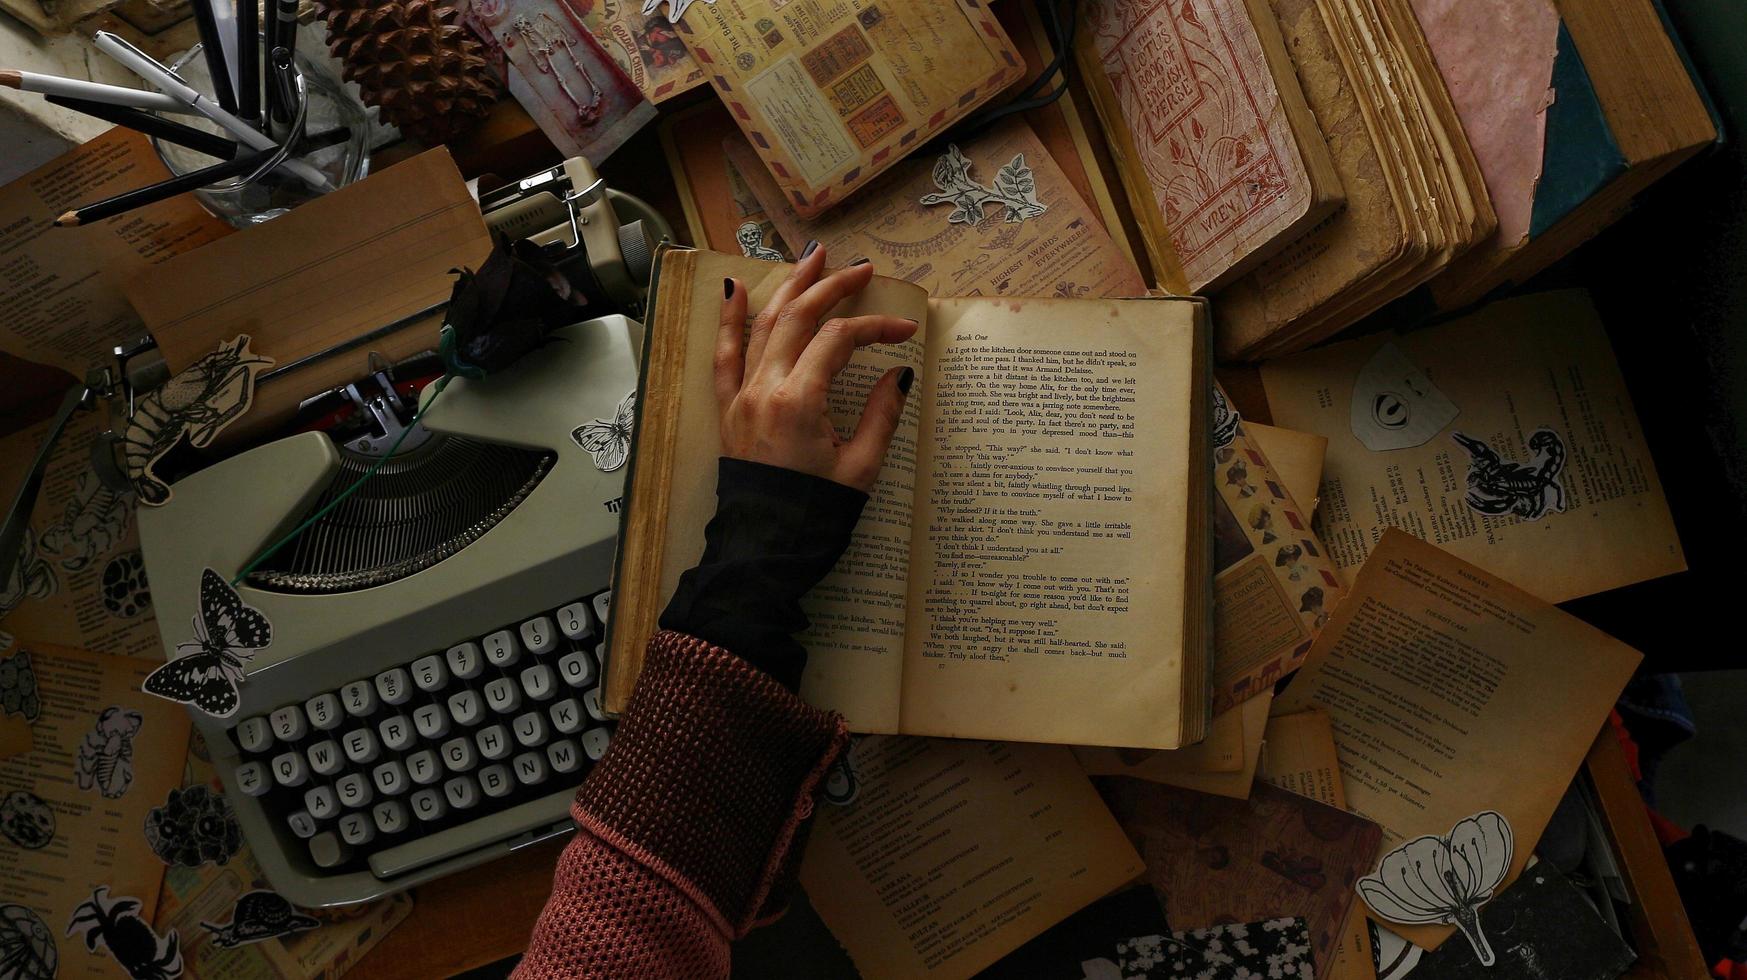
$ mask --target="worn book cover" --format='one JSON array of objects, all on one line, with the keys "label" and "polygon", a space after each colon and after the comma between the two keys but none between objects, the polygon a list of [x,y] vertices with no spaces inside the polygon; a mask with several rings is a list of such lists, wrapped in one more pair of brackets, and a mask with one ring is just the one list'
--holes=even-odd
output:
[{"label": "worn book cover", "polygon": [[1284,426],[1329,437],[1318,527],[1336,566],[1347,573],[1358,567],[1386,527],[1401,527],[1554,603],[1681,571],[1686,565],[1661,484],[1605,330],[1587,293],[1561,290],[1501,301],[1443,325],[1397,337],[1378,335],[1267,363],[1260,371],[1274,420]]},{"label": "worn book cover", "polygon": [[721,0],[689,6],[679,25],[681,36],[786,197],[803,217],[812,217],[846,197],[984,103],[1023,74],[1024,64],[988,5],[967,0],[908,0],[902,3],[826,3],[813,0]]},{"label": "worn book cover", "polygon": [[[841,426],[854,424],[871,385],[889,369],[909,365],[918,375],[868,508],[842,561],[807,597],[809,661],[801,692],[814,703],[841,710],[855,731],[1172,749],[1199,740],[1207,723],[1211,533],[1203,481],[1209,470],[1205,305],[1195,299],[932,298],[911,283],[876,277],[863,293],[841,305],[832,315],[877,311],[915,319],[920,330],[904,344],[859,349],[832,388],[829,406]],[[695,564],[713,507],[719,440],[712,365],[725,276],[736,277],[759,308],[789,270],[785,265],[718,253],[671,250],[662,256],[649,328],[644,405],[638,422],[612,621],[606,701],[616,711],[632,688],[647,635],[683,571]],[[1061,703],[1094,703],[1100,712],[1061,712]]]},{"label": "worn book cover", "polygon": [[1079,772],[1065,747],[879,736],[856,739],[827,781],[799,876],[819,914],[868,980],[924,977],[951,980],[968,977],[1143,871],[1142,862],[1088,779]]},{"label": "worn book cover", "polygon": [[705,83],[703,69],[689,54],[675,26],[670,23],[665,8],[646,13],[642,0],[581,0],[578,5],[583,23],[649,102],[659,104]]},{"label": "worn book cover", "polygon": [[[1348,806],[1382,827],[1386,849],[1411,862],[1431,841],[1452,839],[1466,822],[1485,816],[1486,846],[1504,857],[1486,891],[1508,886],[1521,870],[1624,685],[1642,659],[1637,652],[1534,596],[1405,532],[1390,528],[1383,536],[1315,645],[1299,675],[1277,702],[1279,711],[1323,709],[1333,724]],[[1429,919],[1388,926],[1428,949],[1444,941],[1453,927]],[[1448,900],[1472,903],[1478,893],[1471,890]]]},{"label": "worn book cover", "polygon": [[785,242],[819,241],[844,262],[863,257],[873,260],[882,274],[914,283],[936,296],[1048,296],[1068,298],[1145,295],[1146,286],[1138,270],[1104,228],[1024,120],[1016,118],[1001,123],[961,145],[951,143],[936,154],[911,156],[881,177],[868,191],[812,220],[801,217],[743,139],[730,136],[724,147],[731,166],[747,183]]},{"label": "worn book cover", "polygon": [[1174,930],[1197,929],[1233,922],[1249,922],[1287,913],[1304,917],[1316,959],[1315,975],[1321,976],[1332,958],[1348,913],[1357,898],[1353,884],[1373,867],[1382,835],[1375,822],[1267,784],[1257,784],[1248,799],[1234,799],[1120,777],[1103,784],[1107,801],[1146,862],[1148,877]]},{"label": "worn book cover", "polygon": [[[1239,0],[1094,0],[1085,6],[1079,43],[1082,65],[1156,268],[1180,271],[1182,288],[1196,293],[1225,283],[1318,221],[1341,201],[1340,181],[1284,51],[1273,14],[1264,2],[1255,8]],[[1178,288],[1173,276],[1161,273],[1161,285]]]}]

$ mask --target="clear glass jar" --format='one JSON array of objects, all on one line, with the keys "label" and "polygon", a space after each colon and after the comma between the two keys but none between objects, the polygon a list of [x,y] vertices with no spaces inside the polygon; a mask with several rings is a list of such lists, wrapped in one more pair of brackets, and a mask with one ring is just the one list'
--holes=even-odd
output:
[{"label": "clear glass jar", "polygon": [[[321,171],[337,189],[367,176],[370,161],[371,121],[363,105],[345,89],[341,81],[326,68],[298,54],[293,62],[303,78],[309,103],[301,144],[343,125],[350,134],[340,142],[307,153],[295,147],[288,159],[299,159]],[[322,193],[280,168],[253,182],[245,182],[246,174],[192,192],[207,210],[239,229],[272,219]],[[154,137],[153,144],[161,160],[176,175],[218,163],[213,157]],[[205,93],[212,93],[211,78],[199,43],[173,61],[170,67],[189,84]],[[233,139],[216,124],[198,115],[177,115],[175,121]],[[264,57],[262,72],[270,70]]]}]

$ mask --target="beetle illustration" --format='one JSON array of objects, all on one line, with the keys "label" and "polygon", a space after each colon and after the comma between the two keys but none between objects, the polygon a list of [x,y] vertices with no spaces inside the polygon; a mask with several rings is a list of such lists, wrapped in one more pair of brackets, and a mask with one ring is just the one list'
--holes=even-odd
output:
[{"label": "beetle illustration", "polygon": [[206,447],[226,425],[241,415],[251,406],[255,376],[273,363],[271,358],[253,354],[248,348],[250,337],[245,334],[223,343],[137,402],[122,439],[126,465],[140,502],[157,507],[170,498],[171,488],[153,472],[154,465],[185,438],[196,448]]},{"label": "beetle illustration", "polygon": [[132,898],[109,899],[107,886],[98,886],[90,899],[75,908],[66,932],[69,937],[77,933],[83,936],[88,952],[96,952],[99,947],[106,947],[111,955],[133,980],[170,980],[181,975],[183,967],[178,934],[173,928],[160,938],[139,915],[140,901]]},{"label": "beetle illustration", "polygon": [[1456,432],[1451,436],[1470,456],[1466,502],[1476,512],[1489,515],[1512,513],[1527,521],[1537,520],[1549,512],[1564,512],[1565,500],[1560,476],[1566,460],[1566,448],[1560,436],[1553,429],[1543,428],[1535,431],[1527,441],[1527,448],[1536,454],[1536,462],[1526,464],[1504,460],[1487,442]]},{"label": "beetle illustration", "polygon": [[133,740],[144,722],[141,712],[110,706],[101,713],[93,731],[87,732],[78,752],[75,775],[80,789],[97,788],[105,798],[114,799],[124,795],[133,780]]},{"label": "beetle illustration", "polygon": [[44,800],[29,791],[15,789],[0,801],[0,834],[15,845],[30,850],[45,848],[55,837],[56,821],[54,812]]},{"label": "beetle illustration", "polygon": [[228,949],[317,928],[321,923],[313,917],[299,913],[290,902],[271,890],[262,889],[249,892],[239,897],[234,905],[231,923],[222,925],[202,921],[201,926],[212,932],[213,943],[220,948]]}]

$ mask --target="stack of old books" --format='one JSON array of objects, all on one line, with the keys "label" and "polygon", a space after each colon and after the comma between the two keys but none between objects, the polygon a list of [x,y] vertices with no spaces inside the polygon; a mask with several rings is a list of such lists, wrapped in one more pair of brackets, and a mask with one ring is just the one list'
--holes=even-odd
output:
[{"label": "stack of old books", "polygon": [[1456,306],[1539,269],[1599,231],[1644,186],[1717,136],[1707,107],[1650,0],[1492,0],[1467,4],[1422,0],[1088,0],[1077,46],[1078,59],[1160,288],[1212,294],[1221,358],[1255,360],[1304,349],[1427,282],[1441,305]]}]

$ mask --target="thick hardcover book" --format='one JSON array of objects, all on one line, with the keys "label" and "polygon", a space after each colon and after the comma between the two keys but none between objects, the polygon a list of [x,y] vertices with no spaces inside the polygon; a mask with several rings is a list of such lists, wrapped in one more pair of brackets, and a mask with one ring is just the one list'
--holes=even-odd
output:
[{"label": "thick hardcover book", "polygon": [[[1210,378],[1205,305],[1196,299],[933,299],[909,282],[878,278],[835,315],[877,311],[916,319],[922,326],[911,342],[859,350],[832,390],[833,415],[847,438],[871,385],[892,366],[911,365],[919,376],[887,460],[847,555],[807,599],[809,664],[801,693],[813,703],[842,711],[856,731],[1171,749],[1201,739],[1208,717],[1211,608]],[[711,514],[720,443],[711,364],[724,276],[738,277],[759,309],[789,266],[697,250],[664,253],[645,346],[645,376],[609,643],[608,710],[624,705],[640,666],[642,649],[681,574],[698,559]],[[1097,704],[1097,711],[1064,711],[1070,704]]]}]

